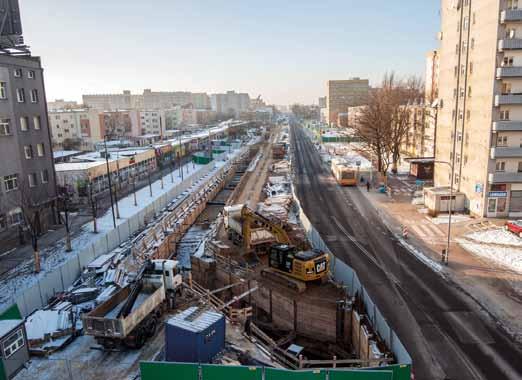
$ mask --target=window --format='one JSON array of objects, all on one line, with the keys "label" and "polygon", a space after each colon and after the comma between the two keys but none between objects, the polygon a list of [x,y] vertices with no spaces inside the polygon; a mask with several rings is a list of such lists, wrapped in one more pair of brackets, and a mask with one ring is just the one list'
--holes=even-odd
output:
[{"label": "window", "polygon": [[23,88],[19,88],[16,90],[17,96],[17,101],[20,103],[24,103],[25,101],[25,92]]},{"label": "window", "polygon": [[7,229],[7,225],[6,216],[4,214],[0,214],[0,231],[3,231]]},{"label": "window", "polygon": [[13,174],[13,175],[4,176],[3,179],[6,193],[7,192],[12,191],[18,189],[18,176],[17,174]]},{"label": "window", "polygon": [[454,77],[457,77],[458,73],[458,66],[454,66]]},{"label": "window", "polygon": [[500,120],[502,120],[506,121],[510,120],[510,111],[508,110],[501,110],[500,113]]},{"label": "window", "polygon": [[460,87],[460,89],[459,93],[460,97],[464,97],[465,95],[465,91],[464,87]]},{"label": "window", "polygon": [[28,176],[28,184],[30,188],[36,187],[37,184],[36,175],[35,173],[30,173]]},{"label": "window", "polygon": [[518,164],[518,172],[521,173],[522,171],[522,161],[519,161]]},{"label": "window", "polygon": [[475,44],[475,39],[473,38],[472,37],[470,43],[470,47],[473,51]]},{"label": "window", "polygon": [[41,128],[41,121],[40,116],[34,116],[33,119],[34,129],[36,130],[40,130]]},{"label": "window", "polygon": [[471,117],[471,112],[472,111],[468,110],[466,112],[466,117],[467,121],[469,121]]},{"label": "window", "polygon": [[14,72],[14,77],[18,78],[22,77],[22,69],[18,68],[19,69],[15,69]]},{"label": "window", "polygon": [[497,147],[503,147],[507,146],[507,136],[498,136],[497,139]]},{"label": "window", "polygon": [[512,56],[505,56],[502,61],[501,66],[508,67],[514,66],[513,65],[514,61],[514,57]]},{"label": "window", "polygon": [[35,71],[31,70],[29,71],[28,72],[28,78],[31,79],[35,79]]},{"label": "window", "polygon": [[38,93],[37,89],[32,89],[31,92],[31,102],[33,103],[37,103],[38,101]]},{"label": "window", "polygon": [[0,99],[7,99],[7,83],[5,82],[0,82]]},{"label": "window", "polygon": [[20,130],[23,131],[28,131],[28,127],[29,123],[28,117],[21,117],[20,120]]},{"label": "window", "polygon": [[37,154],[39,157],[43,157],[45,154],[45,148],[43,143],[39,143],[38,145],[37,143]]},{"label": "window", "polygon": [[28,159],[32,159],[33,157],[33,152],[32,145],[25,145],[24,148],[25,158]]},{"label": "window", "polygon": [[6,136],[11,134],[10,125],[10,119],[0,119],[0,135],[2,136]]},{"label": "window", "polygon": [[469,73],[472,74],[473,72],[473,62],[470,62],[469,65]]},{"label": "window", "polygon": [[471,97],[472,91],[471,90],[471,86],[468,86],[468,97]]},{"label": "window", "polygon": [[475,25],[476,23],[476,14],[477,13],[473,12],[472,17],[472,24]]},{"label": "window", "polygon": [[497,161],[496,164],[495,171],[498,172],[504,172],[505,170],[505,161]]},{"label": "window", "polygon": [[41,172],[41,177],[42,183],[48,183],[49,181],[49,174],[47,169],[46,169]]},{"label": "window", "polygon": [[518,0],[508,0],[507,3],[507,8],[510,9],[518,9]]},{"label": "window", "polygon": [[458,89],[454,88],[453,93],[453,98],[456,99],[457,97],[457,90]]},{"label": "window", "polygon": [[461,75],[465,75],[466,69],[466,67],[463,63],[461,66]]},{"label": "window", "polygon": [[5,359],[9,358],[21,348],[25,345],[24,336],[21,328],[17,330],[4,341],[2,345],[3,347],[3,352]]},{"label": "window", "polygon": [[508,28],[506,29],[506,33],[505,35],[507,39],[512,39],[516,38],[516,29],[512,28]]},{"label": "window", "polygon": [[502,83],[502,94],[510,94],[511,92],[511,83]]}]

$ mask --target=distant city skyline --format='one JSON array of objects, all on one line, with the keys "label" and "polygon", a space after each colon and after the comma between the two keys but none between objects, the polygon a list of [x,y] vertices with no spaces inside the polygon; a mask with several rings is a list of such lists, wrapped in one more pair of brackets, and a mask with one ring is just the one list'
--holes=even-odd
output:
[{"label": "distant city skyline", "polygon": [[[42,57],[48,100],[65,99],[81,101],[81,94],[104,93],[118,93],[126,89],[139,94],[147,87],[157,91],[183,91],[221,93],[231,90],[249,93],[254,99],[260,94],[268,103],[285,105],[297,102],[311,104],[326,93],[326,80],[354,77],[369,78],[371,85],[377,85],[386,71],[395,70],[398,75],[424,74],[426,52],[436,47],[435,35],[439,28],[439,1],[431,0],[423,2],[403,0],[400,5],[381,0],[370,3],[348,0],[281,2],[268,0],[254,7],[241,1],[194,1],[188,2],[157,0],[153,8],[149,3],[121,0],[80,2],[23,0],[20,5],[25,39],[34,54]],[[413,23],[410,14],[416,15]]]}]

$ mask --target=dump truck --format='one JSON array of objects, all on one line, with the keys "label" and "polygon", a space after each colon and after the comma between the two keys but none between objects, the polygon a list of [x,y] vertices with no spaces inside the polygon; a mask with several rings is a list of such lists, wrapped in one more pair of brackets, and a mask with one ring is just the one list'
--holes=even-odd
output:
[{"label": "dump truck", "polygon": [[181,288],[182,278],[177,260],[152,260],[145,263],[136,276],[134,281],[114,294],[107,300],[88,313],[81,316],[85,335],[94,336],[97,342],[106,349],[115,349],[123,347],[136,348],[142,347],[147,339],[154,336],[160,317],[166,310],[174,308],[176,297]]}]

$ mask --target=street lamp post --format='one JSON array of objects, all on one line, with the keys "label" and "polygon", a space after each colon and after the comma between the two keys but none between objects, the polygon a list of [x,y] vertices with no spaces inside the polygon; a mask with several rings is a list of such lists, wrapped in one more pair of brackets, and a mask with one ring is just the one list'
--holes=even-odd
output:
[{"label": "street lamp post", "polygon": [[115,229],[116,227],[116,220],[114,206],[114,202],[112,190],[112,186],[111,175],[109,165],[108,155],[107,144],[107,135],[104,135],[104,146],[105,150],[106,166],[108,179],[108,183],[110,195],[111,209],[112,213],[113,225]]},{"label": "street lamp post", "polygon": [[446,248],[443,252],[441,260],[443,264],[448,265],[449,261],[450,244],[451,228],[452,215],[453,191],[454,166],[452,163],[445,161],[440,161],[436,160],[435,163],[445,164],[449,166],[451,171],[451,175],[449,190],[449,200],[448,209],[449,215],[448,219],[447,238]]}]

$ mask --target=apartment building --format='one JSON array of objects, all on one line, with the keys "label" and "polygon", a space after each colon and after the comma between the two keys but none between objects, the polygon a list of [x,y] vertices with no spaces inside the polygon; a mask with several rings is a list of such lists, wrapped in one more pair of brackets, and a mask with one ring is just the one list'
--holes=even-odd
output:
[{"label": "apartment building", "polygon": [[69,101],[61,99],[57,99],[53,101],[49,101],[47,104],[48,108],[48,111],[54,111],[66,109],[77,109],[82,107],[75,101]]},{"label": "apartment building", "polygon": [[142,94],[132,94],[127,89],[121,94],[105,94],[83,95],[83,102],[86,107],[109,111],[136,109],[144,109],[148,110],[167,109],[171,108],[177,105],[184,106],[191,104],[198,109],[210,109],[210,99],[207,93],[193,93],[184,91],[168,92],[157,92],[150,89],[145,89]]},{"label": "apartment building", "polygon": [[43,76],[40,58],[29,56],[14,56],[2,54],[0,58],[0,159],[2,163],[0,167],[0,239],[17,237],[18,226],[24,221],[24,215],[34,221],[31,225],[39,231],[43,233],[54,220],[53,206],[57,195],[56,191],[51,141],[47,115]]},{"label": "apartment building", "polygon": [[220,114],[231,115],[229,116],[238,117],[240,113],[249,109],[250,105],[250,98],[249,94],[245,93],[237,93],[234,91],[228,91],[224,94],[211,94],[211,104],[212,110]]},{"label": "apartment building", "polygon": [[[437,163],[435,169],[435,186],[452,186],[466,195],[466,206],[473,215],[493,217],[522,217],[522,9],[518,9],[519,2],[515,0],[443,0],[441,13],[442,25],[440,36],[439,63],[439,110],[437,132],[436,159],[447,163]],[[451,176],[451,165],[455,175]]]},{"label": "apartment building", "polygon": [[95,143],[103,139],[99,131],[100,127],[99,122],[99,111],[94,109],[77,108],[75,109],[67,109],[49,110],[49,124],[51,132],[53,147],[59,149],[92,150]]},{"label": "apartment building", "polygon": [[139,110],[138,113],[139,127],[142,135],[154,135],[162,137],[165,133],[165,129],[164,112],[157,110]]},{"label": "apartment building", "polygon": [[106,135],[111,137],[112,139],[117,138],[128,138],[137,137],[141,135],[139,116],[139,111],[135,110],[122,110],[118,111],[106,111],[100,112],[98,116],[99,120],[99,132],[96,131],[100,142]]},{"label": "apartment building", "polygon": [[327,82],[327,124],[336,125],[339,119],[339,113],[346,113],[349,107],[364,105],[367,101],[370,88],[368,79],[352,78],[354,79],[342,80],[331,80]]},{"label": "apartment building", "polygon": [[319,97],[318,100],[318,104],[321,109],[322,109],[327,107],[327,97],[325,96],[323,97]]},{"label": "apartment building", "polygon": [[421,101],[404,106],[407,110],[409,118],[408,129],[403,141],[402,150],[403,158],[430,158],[434,157],[434,148],[436,115],[437,109]]}]

